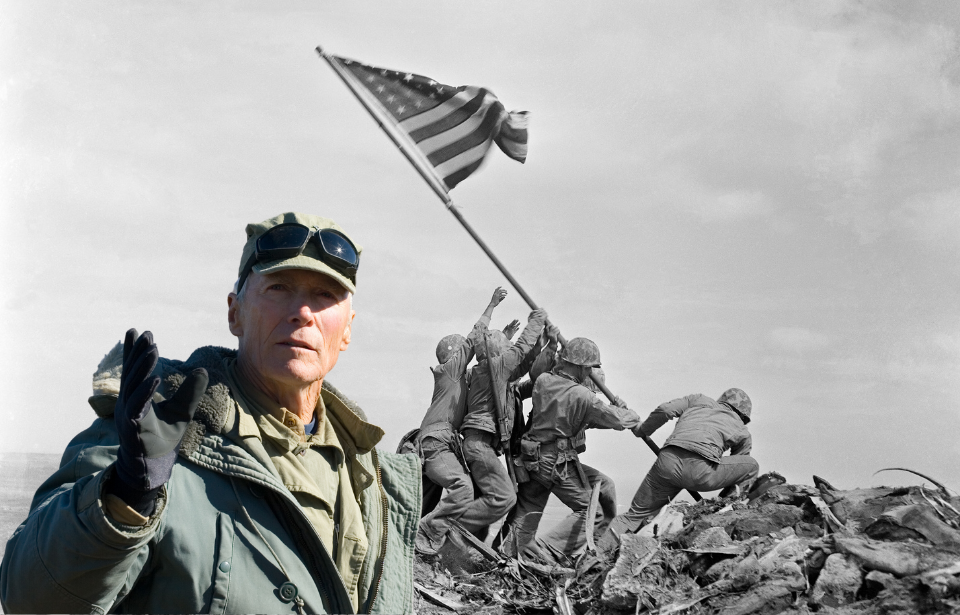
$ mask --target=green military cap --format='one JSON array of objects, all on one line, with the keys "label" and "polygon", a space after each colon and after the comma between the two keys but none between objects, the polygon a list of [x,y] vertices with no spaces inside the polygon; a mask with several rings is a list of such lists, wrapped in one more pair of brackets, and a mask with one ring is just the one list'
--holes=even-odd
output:
[{"label": "green military cap", "polygon": [[[259,223],[251,223],[246,226],[247,241],[244,246],[240,262],[236,292],[239,291],[250,271],[265,274],[290,269],[300,269],[319,272],[335,280],[351,293],[356,293],[356,268],[362,248],[351,239],[343,229],[332,220],[314,215],[295,212],[287,212]],[[303,250],[298,254],[284,258],[269,260],[256,258],[257,242],[266,232],[282,224],[298,224],[319,233],[311,236]],[[348,256],[351,248],[356,252],[352,269],[339,260],[337,253],[344,248]],[[329,234],[322,233],[326,228],[335,231],[337,235],[346,239],[346,243]]]}]

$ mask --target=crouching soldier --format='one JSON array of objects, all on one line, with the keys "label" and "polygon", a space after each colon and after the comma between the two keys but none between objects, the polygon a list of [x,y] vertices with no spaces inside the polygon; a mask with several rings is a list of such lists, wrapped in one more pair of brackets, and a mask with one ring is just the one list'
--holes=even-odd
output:
[{"label": "crouching soldier", "polygon": [[8,541],[0,571],[0,601],[5,612],[250,613],[413,613],[413,553],[420,506],[420,468],[416,459],[375,449],[384,432],[326,378],[350,343],[354,311],[352,307],[360,250],[332,220],[305,214],[287,213],[247,227],[237,283],[227,298],[229,331],[238,338],[238,350],[209,346],[199,348],[185,361],[161,359],[151,334],[129,330],[122,348],[110,353],[101,366],[99,382],[117,381],[89,400],[99,417],[67,446],[59,469],[36,492],[29,516]]},{"label": "crouching soldier", "polygon": [[[628,510],[613,521],[597,546],[601,553],[611,554],[618,546],[620,534],[636,531],[682,490],[711,491],[721,489],[729,491],[757,477],[759,470],[758,462],[750,456],[752,438],[746,426],[750,421],[752,402],[744,391],[732,387],[715,400],[701,394],[694,394],[662,404],[634,431],[637,436],[650,435],[670,419],[679,419],[673,432],[664,444],[656,461],[639,487]],[[729,448],[731,456],[722,456]]]},{"label": "crouching soldier", "polygon": [[[590,339],[574,338],[562,348],[559,363],[553,370],[538,377],[533,387],[533,403],[528,430],[521,441],[521,457],[530,479],[519,485],[514,529],[517,552],[528,555],[538,555],[535,539],[542,513],[552,492],[573,512],[562,524],[568,534],[562,542],[567,553],[572,553],[584,545],[586,515],[594,484],[610,480],[599,472],[579,462],[578,449],[583,448],[585,429],[592,428],[623,430],[635,428],[640,423],[638,415],[629,408],[606,404],[584,385],[590,378],[591,371],[600,366],[599,348]],[[608,522],[613,517],[614,509],[599,515]]]},{"label": "crouching soldier", "polygon": [[448,335],[441,340],[436,350],[438,365],[431,369],[434,380],[434,390],[431,404],[421,424],[418,439],[423,461],[423,472],[425,479],[444,490],[435,507],[421,519],[416,544],[417,551],[433,555],[442,545],[452,519],[457,519],[474,500],[473,483],[463,460],[459,432],[466,410],[467,368],[488,327],[494,310],[507,295],[507,291],[498,287],[484,312],[466,339],[458,334]]}]

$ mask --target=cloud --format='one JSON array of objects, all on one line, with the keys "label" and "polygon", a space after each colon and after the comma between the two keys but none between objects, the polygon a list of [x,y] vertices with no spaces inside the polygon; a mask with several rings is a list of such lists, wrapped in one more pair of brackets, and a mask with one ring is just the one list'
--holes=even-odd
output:
[{"label": "cloud", "polygon": [[955,333],[953,334],[941,334],[934,337],[933,342],[934,346],[948,354],[957,358],[960,358],[960,333]]},{"label": "cloud", "polygon": [[737,220],[745,218],[759,217],[771,212],[773,208],[763,192],[757,191],[740,190],[719,195],[713,202],[703,204],[698,210],[704,221],[709,222],[716,221]]},{"label": "cloud", "polygon": [[775,345],[780,348],[789,352],[798,353],[825,348],[830,344],[830,340],[827,336],[809,329],[798,327],[780,327],[770,331],[767,338]]}]

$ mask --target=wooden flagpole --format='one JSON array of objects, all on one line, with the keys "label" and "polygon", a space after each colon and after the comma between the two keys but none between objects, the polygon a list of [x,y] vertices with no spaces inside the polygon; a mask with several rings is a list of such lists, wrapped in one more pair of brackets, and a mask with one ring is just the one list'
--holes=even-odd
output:
[{"label": "wooden flagpole", "polygon": [[[444,203],[447,209],[457,220],[490,259],[532,310],[540,309],[536,303],[456,208],[446,187],[412,141],[394,126],[392,121],[383,119],[386,113],[378,101],[366,92],[366,88],[361,84],[333,58],[322,50],[319,45],[316,50],[343,82],[405,157]],[[591,378],[612,404],[617,400],[616,396],[595,373],[591,372]],[[643,433],[641,438],[657,456],[660,451],[659,446]],[[688,491],[697,502],[703,498],[695,491]],[[565,346],[568,341],[558,332],[558,341]]]}]

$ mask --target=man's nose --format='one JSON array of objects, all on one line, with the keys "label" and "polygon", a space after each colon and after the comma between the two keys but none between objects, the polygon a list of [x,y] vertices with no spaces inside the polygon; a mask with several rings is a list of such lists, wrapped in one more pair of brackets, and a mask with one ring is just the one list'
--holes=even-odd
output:
[{"label": "man's nose", "polygon": [[313,312],[310,305],[305,298],[295,297],[290,306],[289,320],[290,322],[302,325],[311,322],[313,318]]}]

